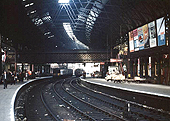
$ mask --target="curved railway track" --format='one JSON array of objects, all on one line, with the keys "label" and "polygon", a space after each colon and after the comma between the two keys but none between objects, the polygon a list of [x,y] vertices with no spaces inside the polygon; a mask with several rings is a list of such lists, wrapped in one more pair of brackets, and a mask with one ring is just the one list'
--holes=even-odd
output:
[{"label": "curved railway track", "polygon": [[[42,88],[44,85],[44,83],[40,83],[36,85],[33,85],[31,89],[26,91],[28,94],[27,93],[27,98],[25,104],[25,108],[26,112],[25,110],[26,119],[25,117],[22,121],[34,121],[42,120],[53,121],[53,119],[49,114],[48,110],[45,108],[44,107],[41,101],[41,97],[40,97]],[[18,120],[15,121],[21,121],[19,118]]]},{"label": "curved railway track", "polygon": [[169,121],[170,117],[170,114],[167,112],[148,107],[132,102],[122,99],[93,90],[90,89],[79,84],[79,80],[76,78],[68,78],[66,79],[62,79],[55,81],[50,81],[44,84],[41,84],[30,90],[29,93],[28,99],[25,106],[26,107],[26,116],[28,120],[35,121],[39,120],[58,121],[114,121]]},{"label": "curved railway track", "polygon": [[[82,112],[83,112],[84,115],[90,119],[88,120],[101,121],[99,120],[110,121],[127,121],[121,117],[120,117],[109,112],[103,109],[98,106],[92,104],[79,97],[79,96],[83,94],[78,92],[73,91],[75,92],[70,92],[69,83],[66,83],[70,81],[69,80],[64,80],[66,81],[60,82],[60,84],[58,87],[58,83],[54,85],[55,91],[57,93],[64,98],[65,98],[65,100],[73,106],[75,107]],[[64,90],[64,92],[62,91],[60,90]]]}]

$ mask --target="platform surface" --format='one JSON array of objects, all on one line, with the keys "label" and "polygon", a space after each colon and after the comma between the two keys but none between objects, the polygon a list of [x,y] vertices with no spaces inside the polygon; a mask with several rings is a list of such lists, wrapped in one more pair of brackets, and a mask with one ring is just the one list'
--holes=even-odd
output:
[{"label": "platform surface", "polygon": [[6,89],[4,89],[4,85],[2,84],[0,84],[0,120],[3,121],[13,121],[12,118],[13,114],[11,114],[13,110],[13,105],[12,107],[13,99],[12,101],[13,97],[13,96],[18,88],[24,83],[26,82],[18,82],[20,83],[16,83],[15,85],[8,84]]},{"label": "platform surface", "polygon": [[14,105],[15,97],[19,89],[24,85],[32,81],[45,78],[50,78],[50,76],[48,77],[36,77],[36,79],[25,80],[22,82],[18,82],[14,85],[9,84],[7,85],[7,89],[4,89],[4,85],[2,84],[0,84],[0,121],[14,121]]},{"label": "platform surface", "polygon": [[119,83],[115,83],[112,81],[108,81],[108,83],[105,79],[95,78],[88,78],[84,79],[92,83],[96,83],[97,84],[106,86],[115,88],[120,89],[127,90],[131,91],[144,93],[149,94],[161,96],[168,97],[170,98],[170,86],[155,84],[139,83],[132,82],[128,83],[127,82]]}]

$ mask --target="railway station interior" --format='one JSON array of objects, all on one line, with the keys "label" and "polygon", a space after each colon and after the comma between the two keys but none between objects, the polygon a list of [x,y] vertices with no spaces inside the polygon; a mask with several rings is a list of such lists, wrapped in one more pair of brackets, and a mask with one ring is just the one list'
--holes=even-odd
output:
[{"label": "railway station interior", "polygon": [[[170,121],[170,56],[170,1],[168,0],[0,0],[0,48],[1,52],[0,67],[0,121],[47,121],[103,121]],[[91,108],[82,109],[83,106]],[[103,102],[108,102],[109,107]],[[64,89],[69,95],[64,93]],[[53,95],[51,100],[49,95]],[[93,99],[96,95],[98,97]]]}]

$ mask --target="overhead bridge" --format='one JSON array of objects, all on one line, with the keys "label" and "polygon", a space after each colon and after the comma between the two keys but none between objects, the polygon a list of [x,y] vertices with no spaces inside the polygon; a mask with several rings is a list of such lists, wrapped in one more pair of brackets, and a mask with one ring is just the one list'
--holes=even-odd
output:
[{"label": "overhead bridge", "polygon": [[27,63],[80,63],[84,62],[82,63],[93,62],[105,62],[109,60],[111,56],[110,53],[106,52],[94,52],[88,51],[84,51],[82,52],[68,52],[52,53],[17,53],[17,62],[20,63],[20,62]]}]

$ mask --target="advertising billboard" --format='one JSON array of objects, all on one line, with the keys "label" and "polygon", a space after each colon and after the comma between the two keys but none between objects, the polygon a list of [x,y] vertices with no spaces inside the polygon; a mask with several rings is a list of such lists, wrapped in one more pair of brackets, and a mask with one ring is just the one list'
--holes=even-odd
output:
[{"label": "advertising billboard", "polygon": [[138,34],[138,30],[136,28],[134,31],[133,29],[134,42],[134,50],[137,51],[139,50],[139,45]]},{"label": "advertising billboard", "polygon": [[139,50],[145,49],[144,48],[143,33],[142,28],[143,27],[139,27],[138,29],[138,33],[139,45]]},{"label": "advertising billboard", "polygon": [[163,17],[161,18],[156,20],[137,28],[137,29],[132,30],[134,31],[129,32],[129,44],[130,52],[138,51],[141,50],[149,48],[152,48],[157,46],[161,46],[166,44],[165,33],[165,18]]},{"label": "advertising billboard", "polygon": [[149,31],[149,38],[150,48],[155,47],[157,46],[156,39],[156,34],[155,21],[152,21],[154,22],[150,22],[148,25]]},{"label": "advertising billboard", "polygon": [[150,47],[149,44],[149,35],[148,28],[148,24],[144,24],[146,25],[142,26],[143,36],[143,42],[144,46],[143,44],[144,48],[145,49],[146,49]]},{"label": "advertising billboard", "polygon": [[129,32],[129,48],[130,52],[134,52],[134,42],[133,35],[133,31]]},{"label": "advertising billboard", "polygon": [[165,21],[164,17],[161,18],[156,20],[157,30],[158,42],[158,46],[166,45],[165,44]]}]

